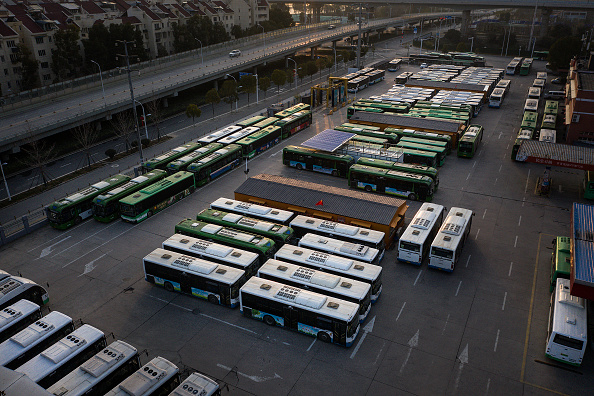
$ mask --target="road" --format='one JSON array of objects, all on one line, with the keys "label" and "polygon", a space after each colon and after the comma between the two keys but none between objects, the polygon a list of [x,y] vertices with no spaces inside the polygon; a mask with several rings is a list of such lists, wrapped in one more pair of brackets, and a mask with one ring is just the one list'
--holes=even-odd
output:
[{"label": "road", "polygon": [[[233,197],[233,191],[247,178],[238,168],[135,227],[118,221],[105,225],[90,220],[64,233],[45,227],[0,249],[1,268],[49,285],[50,307],[85,321],[149,353],[142,362],[160,354],[185,368],[198,370],[218,380],[223,386],[223,394],[292,395],[353,394],[427,395],[431,394],[482,395],[589,394],[594,384],[594,354],[588,349],[583,366],[572,370],[546,359],[544,353],[549,301],[550,242],[555,235],[569,235],[571,203],[580,199],[581,172],[552,169],[553,190],[549,199],[534,195],[535,180],[545,170],[539,165],[512,162],[509,157],[522,112],[522,105],[535,72],[544,69],[544,62],[536,62],[532,77],[512,76],[512,88],[501,109],[484,108],[474,121],[486,127],[482,145],[473,159],[460,159],[451,154],[440,171],[440,186],[433,201],[447,207],[460,206],[475,211],[471,233],[454,272],[450,274],[395,262],[396,251],[388,251],[383,261],[383,289],[352,349],[343,348],[242,317],[239,312],[162,289],[145,282],[140,259],[172,234],[175,223],[192,217],[219,196]],[[346,188],[346,180],[283,167],[280,152],[285,144],[299,144],[320,131],[346,121],[345,108],[331,115],[316,112],[313,126],[284,141],[249,162],[250,174],[269,173]],[[385,92],[391,85],[394,72],[383,81],[359,93],[358,98]],[[410,200],[406,219],[408,223],[421,204]],[[496,67],[503,67],[511,58],[492,57],[487,60]],[[390,43],[388,49],[395,50],[400,44]],[[417,69],[406,64],[401,71]]]}]

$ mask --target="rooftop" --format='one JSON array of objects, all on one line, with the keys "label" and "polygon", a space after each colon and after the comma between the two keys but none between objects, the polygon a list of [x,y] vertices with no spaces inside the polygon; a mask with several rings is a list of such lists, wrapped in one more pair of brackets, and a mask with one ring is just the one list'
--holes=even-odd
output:
[{"label": "rooftop", "polygon": [[594,91],[594,72],[586,70],[576,70],[577,74],[578,82],[578,88],[579,90],[588,91]]}]

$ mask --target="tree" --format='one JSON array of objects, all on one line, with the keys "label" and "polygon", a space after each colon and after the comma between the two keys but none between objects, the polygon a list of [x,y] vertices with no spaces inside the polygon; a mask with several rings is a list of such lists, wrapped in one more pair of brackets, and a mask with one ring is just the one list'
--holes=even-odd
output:
[{"label": "tree", "polygon": [[210,18],[204,16],[194,15],[183,24],[173,24],[174,48],[176,52],[181,52],[199,48],[201,46],[196,38],[201,41],[203,46],[206,46],[230,40],[230,36],[226,31],[224,27],[221,23],[213,23]]},{"label": "tree", "polygon": [[280,92],[280,86],[285,84],[286,82],[286,74],[283,70],[275,69],[272,74],[271,76],[271,80],[276,86],[277,84],[277,92]]},{"label": "tree", "polygon": [[192,122],[195,123],[195,118],[200,117],[201,115],[201,109],[195,104],[189,104],[186,109],[185,113],[188,118],[192,117]]},{"label": "tree", "polygon": [[316,65],[320,73],[320,77],[321,79],[322,71],[326,66],[326,58],[322,57],[319,57],[315,62]]},{"label": "tree", "polygon": [[91,160],[90,150],[97,140],[98,136],[98,131],[94,124],[86,123],[73,128],[72,135],[74,139],[85,153],[87,158],[87,165],[90,169],[91,165]]},{"label": "tree", "polygon": [[29,50],[24,44],[20,44],[17,46],[19,55],[17,60],[21,62],[22,70],[22,78],[21,87],[23,91],[32,89],[37,88],[41,86],[41,84],[38,72],[39,68],[39,62],[35,59],[34,59]]},{"label": "tree", "polygon": [[302,67],[299,67],[297,71],[298,76],[300,79],[302,83],[303,81],[303,80],[307,75],[307,70],[306,65],[302,65]]},{"label": "tree", "polygon": [[102,71],[113,69],[116,66],[114,53],[115,51],[114,43],[110,39],[110,32],[104,24],[94,24],[89,30],[87,39],[82,40],[85,56],[85,62],[88,70],[96,70],[96,65],[89,61],[93,60],[102,66]]},{"label": "tree", "polygon": [[134,120],[131,111],[126,111],[117,114],[112,118],[111,125],[117,137],[124,140],[125,144],[125,149],[127,153],[130,149],[130,136],[134,130]]},{"label": "tree", "polygon": [[270,88],[271,84],[271,81],[269,77],[264,77],[259,79],[259,87],[264,93],[266,97],[266,91]]},{"label": "tree", "polygon": [[294,69],[288,69],[286,72],[286,81],[291,87],[295,79],[294,73]]},{"label": "tree", "polygon": [[148,112],[151,116],[152,125],[154,126],[157,132],[157,140],[160,141],[160,123],[162,122],[163,114],[161,103],[161,99],[157,98],[147,103],[147,108]]},{"label": "tree", "polygon": [[467,52],[469,49],[469,45],[465,42],[462,41],[457,44],[456,49],[457,52]]},{"label": "tree", "polygon": [[38,140],[29,129],[29,141],[26,145],[22,146],[22,150],[25,154],[25,155],[22,161],[26,167],[31,167],[38,170],[43,182],[44,187],[46,187],[48,182],[52,179],[46,168],[47,164],[53,160],[56,156],[55,147],[55,143],[50,145],[45,139]]},{"label": "tree", "polygon": [[289,9],[285,4],[279,3],[273,3],[269,10],[269,21],[274,22],[274,28],[277,29],[287,28],[293,26],[294,22]]},{"label": "tree", "polygon": [[218,92],[215,88],[213,88],[208,91],[207,92],[205,96],[205,101],[207,104],[211,104],[212,106],[213,118],[214,116],[214,105],[220,103],[221,99]]},{"label": "tree", "polygon": [[242,38],[244,34],[243,30],[240,25],[233,25],[231,29],[231,34],[235,39]]},{"label": "tree", "polygon": [[250,93],[256,93],[257,79],[258,78],[254,75],[244,75],[240,78],[241,90],[244,92],[248,94],[248,105],[249,103]]},{"label": "tree", "polygon": [[52,52],[52,70],[56,76],[56,81],[62,81],[74,78],[79,74],[78,70],[82,64],[82,59],[78,42],[80,36],[78,27],[75,25],[70,25],[65,29],[58,29],[54,35],[54,40],[55,48]]},{"label": "tree", "polygon": [[237,85],[235,80],[225,80],[222,85],[221,89],[219,90],[219,94],[223,101],[231,105],[231,111],[233,108],[233,103],[238,100]]},{"label": "tree", "polygon": [[566,37],[558,39],[550,48],[548,60],[553,70],[564,69],[568,69],[571,59],[575,56],[579,54],[581,47],[581,41],[575,37]]},{"label": "tree", "polygon": [[313,80],[313,76],[318,70],[318,68],[315,62],[314,61],[310,61],[305,64],[306,70],[307,75],[311,77],[312,81]]},{"label": "tree", "polygon": [[450,29],[444,34],[443,38],[448,41],[452,43],[457,43],[461,41],[461,36],[462,38],[460,31],[454,29]]}]

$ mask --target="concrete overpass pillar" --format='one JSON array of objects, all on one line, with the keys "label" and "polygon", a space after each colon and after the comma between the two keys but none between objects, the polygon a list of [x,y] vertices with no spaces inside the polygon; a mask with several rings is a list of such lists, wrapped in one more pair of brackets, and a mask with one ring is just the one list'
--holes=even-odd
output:
[{"label": "concrete overpass pillar", "polygon": [[166,97],[165,96],[162,100],[162,105],[164,108],[168,108],[168,98]]},{"label": "concrete overpass pillar", "polygon": [[253,69],[252,73],[255,74],[257,74],[258,73],[257,68],[257,66],[254,66]]},{"label": "concrete overpass pillar", "polygon": [[319,23],[320,21],[320,17],[322,5],[319,5],[315,4],[313,5],[309,5],[314,8],[313,9],[312,14],[313,12],[313,23]]},{"label": "concrete overpass pillar", "polygon": [[311,46],[311,59],[315,59],[316,49],[317,51],[317,46],[313,46],[312,48]]},{"label": "concrete overpass pillar", "polygon": [[461,23],[461,27],[460,31],[463,38],[466,38],[468,34],[468,27],[470,23],[470,15],[471,11],[469,10],[463,10],[462,15]]},{"label": "concrete overpass pillar", "polygon": [[541,11],[541,20],[542,18],[541,26],[539,34],[539,37],[543,37],[546,36],[549,26],[549,21],[552,11],[550,8],[542,8]]},{"label": "concrete overpass pillar", "polygon": [[219,90],[218,81],[219,80],[214,80],[214,89],[218,91]]}]

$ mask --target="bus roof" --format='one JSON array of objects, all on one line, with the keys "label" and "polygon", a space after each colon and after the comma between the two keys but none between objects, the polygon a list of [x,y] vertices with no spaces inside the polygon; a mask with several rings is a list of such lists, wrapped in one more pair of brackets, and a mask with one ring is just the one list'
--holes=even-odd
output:
[{"label": "bus roof", "polygon": [[165,381],[173,376],[178,374],[180,368],[164,358],[157,356],[135,372],[107,393],[106,396],[111,396],[120,395],[124,396],[135,395],[146,395],[150,394],[160,386]]},{"label": "bus roof", "polygon": [[287,145],[283,150],[291,151],[292,152],[301,153],[305,155],[314,155],[323,158],[329,158],[336,159],[336,158],[348,160],[352,159],[352,157],[348,155],[340,154],[331,152],[327,152],[305,147],[299,146]]},{"label": "bus roof", "polygon": [[197,148],[201,145],[200,143],[190,142],[183,145],[177,147],[167,152],[148,160],[144,163],[144,167],[148,169],[154,168],[159,165],[165,161],[170,161],[171,156],[177,156],[181,153],[188,152]]},{"label": "bus roof", "polygon": [[433,242],[432,242],[431,246],[436,246],[448,250],[455,249],[458,243],[462,239],[464,229],[473,213],[471,210],[457,207],[452,207],[449,212]]},{"label": "bus roof", "polygon": [[18,322],[32,313],[40,310],[40,306],[26,299],[22,299],[7,307],[3,308],[0,312],[0,331],[3,331]]},{"label": "bus roof", "polygon": [[104,192],[108,191],[114,187],[126,182],[131,179],[129,176],[117,174],[110,177],[83,189],[77,192],[51,204],[49,207],[50,210],[57,211],[63,210],[64,208],[95,196]]},{"label": "bus roof", "polygon": [[138,191],[121,199],[120,202],[126,204],[130,205],[134,205],[155,194],[161,191],[166,188],[183,181],[189,178],[193,178],[194,176],[191,172],[179,171],[174,174],[169,176]]},{"label": "bus roof", "polygon": [[197,220],[215,223],[222,223],[232,227],[239,226],[249,228],[251,232],[258,234],[265,233],[275,234],[286,237],[293,234],[292,230],[287,226],[270,222],[260,219],[252,218],[236,213],[227,212],[217,209],[205,209],[197,214]]},{"label": "bus roof", "polygon": [[197,140],[200,142],[206,143],[210,143],[213,142],[230,134],[238,131],[242,129],[242,126],[232,125],[216,131],[204,136]]},{"label": "bus roof", "polygon": [[206,165],[213,162],[217,160],[222,156],[227,155],[228,153],[241,150],[241,147],[236,144],[230,144],[223,147],[198,160],[191,163],[187,168],[187,172],[194,172]]},{"label": "bus roof", "polygon": [[138,176],[119,186],[108,191],[103,194],[98,195],[93,201],[94,203],[99,204],[115,199],[119,199],[126,196],[128,191],[132,188],[138,186],[139,184],[146,183],[150,184],[152,181],[156,181],[166,176],[168,172],[158,169],[154,169],[149,172],[143,175]]},{"label": "bus roof", "polygon": [[189,391],[199,396],[208,396],[213,395],[219,388],[218,383],[212,379],[206,376],[196,372],[194,372],[187,377],[169,396],[179,396],[190,395]]},{"label": "bus roof", "polygon": [[0,282],[0,304],[6,301],[10,300],[10,294],[17,290],[22,286],[28,284],[36,284],[35,282],[29,279],[24,278],[15,276],[4,277]]},{"label": "bus roof", "polygon": [[381,168],[401,170],[408,172],[418,173],[437,174],[438,170],[435,168],[424,165],[419,164],[407,163],[402,163],[386,160],[370,158],[362,157],[357,160],[357,164]]},{"label": "bus roof", "polygon": [[248,145],[252,143],[258,139],[262,137],[270,134],[275,132],[276,131],[282,129],[278,126],[272,125],[270,125],[266,127],[247,136],[237,141],[236,144],[244,145]]},{"label": "bus roof", "polygon": [[423,203],[420,208],[411,220],[409,225],[400,238],[401,241],[408,241],[418,243],[420,244],[425,241],[431,229],[441,214],[441,213],[445,211],[445,207],[441,205],[430,203]]},{"label": "bus roof", "polygon": [[260,122],[266,119],[268,117],[260,116],[254,116],[252,117],[236,123],[236,125],[244,127],[247,127],[259,122]]},{"label": "bus roof", "polygon": [[211,203],[210,207],[228,210],[232,212],[239,212],[248,215],[252,215],[260,218],[265,217],[284,223],[288,221],[294,216],[293,212],[283,210],[236,200],[221,197]]},{"label": "bus roof", "polygon": [[311,233],[306,233],[299,241],[299,246],[305,246],[310,248],[333,253],[370,262],[374,260],[379,254],[379,250],[362,244],[348,242]]},{"label": "bus roof", "polygon": [[234,143],[234,142],[259,130],[259,128],[251,126],[249,126],[222,138],[222,139],[218,140],[218,143],[227,144]]},{"label": "bus roof", "polygon": [[363,172],[380,176],[392,178],[405,179],[412,180],[429,184],[433,183],[433,181],[430,177],[420,174],[400,171],[374,167],[365,165],[356,164],[351,166],[350,170],[355,171]]},{"label": "bus roof", "polygon": [[167,169],[176,169],[182,166],[195,161],[198,159],[211,152],[224,146],[219,143],[210,143],[210,144],[200,147],[184,156],[173,161],[167,164]]},{"label": "bus roof", "polygon": [[186,219],[179,222],[176,226],[176,231],[179,230],[191,232],[199,232],[211,235],[216,235],[256,246],[260,248],[272,247],[276,244],[270,239],[260,235],[218,225],[190,219]]},{"label": "bus roof", "polygon": [[324,233],[330,233],[334,235],[339,235],[345,237],[378,244],[386,237],[384,232],[347,224],[343,224],[327,220],[319,219],[307,216],[299,215],[292,219],[290,225],[293,227],[300,227],[309,229],[314,232],[318,231]]},{"label": "bus roof", "polygon": [[563,335],[567,335],[580,340],[587,341],[587,315],[585,306],[585,302],[583,298],[571,295],[570,290],[570,279],[557,278],[554,299],[554,311],[552,327],[552,331]]}]

